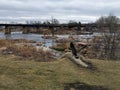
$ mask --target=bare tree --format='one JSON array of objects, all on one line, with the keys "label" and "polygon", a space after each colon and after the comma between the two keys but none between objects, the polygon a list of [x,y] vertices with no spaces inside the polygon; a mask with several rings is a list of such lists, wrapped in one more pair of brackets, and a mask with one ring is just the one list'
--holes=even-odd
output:
[{"label": "bare tree", "polygon": [[104,53],[102,53],[102,54],[102,58],[104,55],[104,58],[111,59],[116,59],[117,58],[116,53],[119,48],[119,46],[118,46],[120,42],[119,43],[120,33],[119,29],[120,19],[115,16],[111,15],[110,15],[106,17],[103,17],[99,18],[96,22],[98,25],[100,33],[101,31],[102,37],[102,42],[104,46],[104,49],[103,47],[102,52],[104,51]]},{"label": "bare tree", "polygon": [[60,22],[56,19],[52,17],[51,23],[55,25],[58,25],[59,23]]},{"label": "bare tree", "polygon": [[59,22],[56,18],[55,20],[52,16],[51,22],[52,26],[51,32],[53,37],[54,37],[54,35],[56,28],[55,26],[59,24]]},{"label": "bare tree", "polygon": [[76,21],[72,20],[71,19],[68,23],[69,26],[73,26],[78,24]]},{"label": "bare tree", "polygon": [[49,22],[51,21],[47,20],[43,22],[43,24],[48,25],[51,23]]}]

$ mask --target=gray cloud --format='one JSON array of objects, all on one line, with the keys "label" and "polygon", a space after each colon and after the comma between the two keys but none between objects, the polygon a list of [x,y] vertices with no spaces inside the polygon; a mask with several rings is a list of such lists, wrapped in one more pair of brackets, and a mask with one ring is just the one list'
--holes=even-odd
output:
[{"label": "gray cloud", "polygon": [[0,21],[8,22],[11,21],[18,21],[35,20],[41,20],[43,21],[51,18],[52,15],[55,19],[56,18],[62,22],[66,22],[70,20],[74,20],[84,22],[90,22],[94,21],[102,15],[109,15],[107,14],[112,13],[119,17],[120,17],[120,11],[119,13],[120,5],[120,1],[118,0],[0,0]]}]

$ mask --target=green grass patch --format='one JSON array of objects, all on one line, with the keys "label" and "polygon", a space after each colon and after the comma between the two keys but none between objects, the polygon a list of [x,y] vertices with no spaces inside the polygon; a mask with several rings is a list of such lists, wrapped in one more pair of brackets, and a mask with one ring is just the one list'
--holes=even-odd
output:
[{"label": "green grass patch", "polygon": [[80,67],[79,67],[71,62],[71,61],[65,58],[62,59],[58,61],[50,62],[36,62],[33,60],[22,60],[22,61],[15,59],[17,58],[11,55],[7,56],[2,56],[4,55],[0,56],[0,90],[65,90],[65,84],[70,83],[72,83],[81,82],[91,86],[101,86],[106,87],[110,90],[120,90],[120,61],[113,61],[95,60],[87,60],[89,61],[94,65],[96,66],[97,70],[92,71],[92,70]]}]

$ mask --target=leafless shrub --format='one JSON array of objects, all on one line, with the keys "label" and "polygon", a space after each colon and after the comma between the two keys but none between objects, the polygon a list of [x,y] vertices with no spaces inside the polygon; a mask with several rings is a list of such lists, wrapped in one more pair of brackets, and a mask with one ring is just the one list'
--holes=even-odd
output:
[{"label": "leafless shrub", "polygon": [[104,47],[102,49],[101,51],[100,49],[101,53],[101,57],[103,57],[109,59],[117,59],[117,57],[116,53],[119,48],[120,50],[120,47],[118,46],[120,43],[119,38],[120,40],[120,30],[119,29],[120,27],[119,22],[120,24],[120,19],[115,16],[110,15],[107,17],[101,17],[97,22],[97,23],[99,27],[99,33],[100,31],[102,36],[102,40],[101,45],[102,43]]}]

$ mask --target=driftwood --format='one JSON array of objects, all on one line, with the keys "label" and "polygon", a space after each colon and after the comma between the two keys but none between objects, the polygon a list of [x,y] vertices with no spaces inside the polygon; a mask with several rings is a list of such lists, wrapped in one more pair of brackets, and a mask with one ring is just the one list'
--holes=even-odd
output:
[{"label": "driftwood", "polygon": [[[70,46],[71,52],[69,52],[65,53],[62,57],[61,55],[61,58],[67,58],[77,65],[80,66],[91,69],[95,70],[94,69],[96,68],[92,65],[93,64],[85,60],[84,59],[80,54],[79,56],[73,42],[70,42]],[[83,45],[82,49],[87,47],[87,45]]]},{"label": "driftwood", "polygon": [[61,58],[68,58],[69,59],[76,64],[83,67],[88,68],[90,66],[79,58],[81,57],[77,58],[75,58],[72,54],[71,52],[69,52],[65,53],[62,57],[61,55]]},{"label": "driftwood", "polygon": [[77,55],[77,51],[73,43],[74,42],[70,42],[70,46],[71,52],[68,52],[61,57],[62,58],[63,57],[67,58],[66,57],[76,64],[82,66],[83,67],[87,67],[85,68],[89,67],[89,65],[81,60],[79,56]]}]

